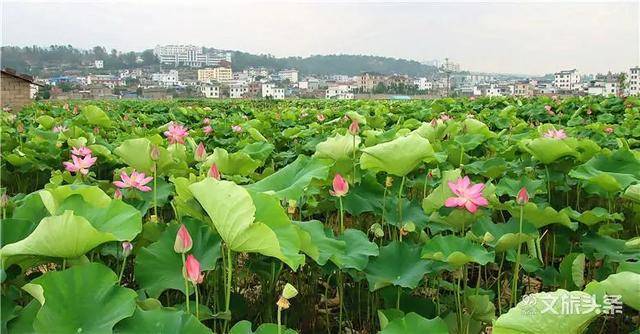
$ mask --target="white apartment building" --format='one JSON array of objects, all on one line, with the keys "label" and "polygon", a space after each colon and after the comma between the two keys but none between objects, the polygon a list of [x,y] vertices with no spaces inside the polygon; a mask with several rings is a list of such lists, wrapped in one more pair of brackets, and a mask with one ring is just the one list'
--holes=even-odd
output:
[{"label": "white apartment building", "polygon": [[617,81],[613,80],[605,80],[601,81],[596,81],[591,85],[587,88],[588,95],[600,95],[602,96],[617,95],[619,91],[619,85]]},{"label": "white apartment building", "polygon": [[229,97],[232,99],[239,99],[245,97],[248,91],[248,86],[243,84],[238,84],[234,85],[231,85],[229,89]]},{"label": "white apartment building", "polygon": [[227,82],[233,80],[233,73],[231,68],[225,67],[213,67],[215,68],[199,69],[197,72],[198,81],[203,82],[214,82],[212,81],[221,82]]},{"label": "white apartment building", "polygon": [[161,46],[159,45],[154,48],[154,53],[158,58],[160,62],[164,64],[183,65],[195,67],[208,66],[214,66],[220,64],[221,61],[231,62],[231,54],[221,52],[216,54],[210,53],[205,53],[203,47],[199,47],[192,45],[169,45]]},{"label": "white apartment building", "polygon": [[278,77],[282,80],[289,80],[289,82],[293,83],[297,83],[298,81],[298,71],[294,69],[287,69],[279,72],[278,73]]},{"label": "white apartment building", "polygon": [[90,75],[86,77],[86,85],[104,85],[112,89],[117,86],[122,86],[126,83],[120,77],[112,75]]},{"label": "white apartment building", "polygon": [[354,94],[351,92],[353,87],[347,84],[340,84],[336,85],[330,85],[327,89],[325,96],[328,99],[340,99],[338,100],[354,99]]},{"label": "white apartment building", "polygon": [[268,83],[264,83],[266,84],[262,84],[261,93],[262,91],[262,97],[265,98],[280,99],[284,99],[284,88],[280,88],[278,87],[274,84]]},{"label": "white apartment building", "polygon": [[95,60],[94,62],[94,66],[96,69],[100,69],[104,68],[104,61],[102,60]]},{"label": "white apartment building", "polygon": [[627,74],[626,91],[627,95],[636,95],[640,94],[640,67],[634,67],[629,70],[629,73]]},{"label": "white apartment building", "polygon": [[413,83],[415,85],[418,87],[418,90],[432,90],[433,88],[433,82],[429,81],[427,78],[421,77],[420,78],[416,78]]},{"label": "white apartment building", "polygon": [[199,90],[205,98],[219,98],[220,96],[220,88],[218,85],[208,84],[203,84],[199,86]]},{"label": "white apartment building", "polygon": [[153,73],[152,76],[152,81],[166,87],[179,85],[179,82],[178,71],[176,70],[170,70],[169,72],[165,72]]},{"label": "white apartment building", "polygon": [[575,90],[580,88],[580,82],[581,78],[580,75],[576,69],[570,70],[565,70],[558,72],[554,74],[554,80],[553,84],[558,90],[565,91],[570,91]]}]

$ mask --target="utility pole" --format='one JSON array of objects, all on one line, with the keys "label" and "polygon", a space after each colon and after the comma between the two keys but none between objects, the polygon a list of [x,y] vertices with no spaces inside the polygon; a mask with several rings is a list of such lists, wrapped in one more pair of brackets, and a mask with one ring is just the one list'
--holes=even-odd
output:
[{"label": "utility pole", "polygon": [[445,58],[445,63],[441,68],[441,70],[445,73],[446,79],[446,97],[449,97],[450,89],[450,79],[451,69],[449,65],[449,61],[448,58]]}]

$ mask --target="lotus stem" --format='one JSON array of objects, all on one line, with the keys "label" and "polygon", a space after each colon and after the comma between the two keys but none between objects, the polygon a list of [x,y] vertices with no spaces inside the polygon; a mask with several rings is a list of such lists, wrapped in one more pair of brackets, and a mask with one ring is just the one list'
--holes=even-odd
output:
[{"label": "lotus stem", "polygon": [[342,196],[338,197],[339,201],[340,211],[340,229],[341,235],[344,231],[344,212],[343,207]]},{"label": "lotus stem", "polygon": [[121,269],[119,275],[118,281],[121,285],[122,283],[122,279],[126,264],[127,256],[125,255],[123,259]]},{"label": "lotus stem", "polygon": [[[185,286],[185,301],[187,313],[190,313],[189,296],[189,287],[187,278],[183,276],[183,278]],[[181,254],[183,269],[184,270],[186,271],[185,262],[185,255],[186,254],[182,253]]]},{"label": "lotus stem", "polygon": [[352,182],[355,186],[356,176],[356,162],[357,164],[356,157],[356,136],[354,133],[352,137],[353,139],[353,156],[352,154],[353,162],[353,177]]},{"label": "lotus stem", "polygon": [[225,307],[225,311],[228,312],[230,311],[230,303],[231,289],[232,273],[233,269],[232,264],[232,253],[230,247],[229,248],[227,244],[227,275],[226,286]]},{"label": "lotus stem", "polygon": [[154,162],[153,169],[153,197],[154,213],[156,221],[156,222],[159,221],[158,213],[157,208],[157,163]]},{"label": "lotus stem", "polygon": [[279,305],[278,307],[277,314],[277,324],[278,334],[281,334],[281,317],[282,309]]},{"label": "lotus stem", "polygon": [[522,236],[522,230],[524,211],[524,205],[520,205],[520,211],[518,245],[516,258],[514,270],[514,277],[512,282],[511,303],[512,307],[514,305],[517,299],[517,291],[519,272],[521,249],[521,244],[520,239]]},{"label": "lotus stem", "polygon": [[[401,228],[402,228],[403,224],[402,209],[402,197],[403,189],[406,177],[407,176],[403,176],[401,180],[401,181],[398,194],[398,223]],[[401,238],[402,238],[400,235],[400,241],[402,241]]]},{"label": "lotus stem", "polygon": [[498,315],[502,315],[501,302],[501,277],[503,265],[506,254],[507,253],[503,252],[501,260],[499,267],[497,279],[497,292],[498,298],[497,296],[498,308]]},{"label": "lotus stem", "polygon": [[339,320],[338,324],[339,328],[338,334],[342,333],[342,326],[343,312],[344,296],[343,281],[342,272],[338,270],[338,285],[339,305]]},{"label": "lotus stem", "polygon": [[196,284],[194,284],[195,298],[196,316],[196,320],[197,318],[199,322],[199,297],[198,288]]},{"label": "lotus stem", "polygon": [[548,200],[550,206],[551,204],[551,186],[550,175],[548,167],[548,165],[545,165],[546,176],[547,182],[547,188]]},{"label": "lotus stem", "polygon": [[456,290],[455,288],[456,297],[455,295],[457,309],[458,325],[458,333],[462,333],[462,314],[461,297],[460,293],[461,275],[457,278]]}]

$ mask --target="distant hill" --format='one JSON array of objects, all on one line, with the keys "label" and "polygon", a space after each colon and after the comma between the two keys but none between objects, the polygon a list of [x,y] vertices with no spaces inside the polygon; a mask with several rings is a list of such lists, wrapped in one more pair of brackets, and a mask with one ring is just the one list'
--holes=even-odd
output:
[{"label": "distant hill", "polygon": [[233,70],[241,70],[251,66],[271,68],[275,70],[279,70],[289,68],[293,68],[297,69],[304,74],[311,74],[326,75],[335,74],[356,75],[366,71],[387,74],[408,74],[414,76],[422,76],[434,73],[436,69],[434,66],[422,64],[416,61],[386,57],[359,55],[316,55],[304,58],[300,57],[294,57],[278,58],[268,55],[257,55],[237,51],[232,52]]},{"label": "distant hill", "polygon": [[[234,70],[238,71],[250,67],[265,67],[276,71],[289,68],[297,69],[304,75],[325,75],[336,74],[355,75],[366,71],[384,74],[406,74],[414,76],[422,76],[432,74],[437,70],[434,66],[422,64],[417,61],[385,57],[361,55],[316,55],[308,57],[293,57],[277,58],[270,55],[258,55],[237,51],[230,51],[232,55],[232,65]],[[140,66],[136,61],[136,57],[141,57],[143,61],[142,65],[152,65],[157,62],[151,50],[121,53],[114,49],[109,51],[103,47],[95,47],[89,50],[77,49],[70,45],[55,45],[47,47],[25,47],[3,46],[1,52],[1,62],[3,67],[10,67],[19,71],[37,75],[45,72],[50,75],[63,70],[86,68],[96,59],[103,59],[105,70],[116,70]]]}]

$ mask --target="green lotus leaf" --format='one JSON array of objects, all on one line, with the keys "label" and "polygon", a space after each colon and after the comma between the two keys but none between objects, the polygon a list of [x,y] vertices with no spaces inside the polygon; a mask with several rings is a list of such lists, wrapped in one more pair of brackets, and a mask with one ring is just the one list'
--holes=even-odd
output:
[{"label": "green lotus leaf", "polygon": [[496,309],[494,304],[488,295],[478,294],[473,294],[466,296],[465,292],[465,307],[468,312],[470,317],[475,320],[480,321],[487,323],[491,323],[496,318],[495,313]]},{"label": "green lotus leaf", "polygon": [[241,151],[249,155],[252,159],[261,161],[265,161],[271,155],[275,148],[274,145],[265,141],[262,141],[250,144],[243,147]]},{"label": "green lotus leaf", "polygon": [[334,161],[351,161],[353,158],[353,153],[360,145],[361,139],[359,136],[355,136],[355,147],[354,144],[354,136],[348,133],[344,135],[337,134],[316,145],[314,157],[322,159],[330,159]]},{"label": "green lotus leaf", "polygon": [[321,266],[325,265],[330,258],[336,254],[342,254],[346,252],[346,242],[341,240],[336,240],[332,230],[324,227],[322,223],[318,221],[310,221],[308,222],[293,222],[300,228],[301,238],[301,248],[303,252]]},{"label": "green lotus leaf", "polygon": [[624,215],[620,213],[609,213],[607,209],[600,207],[596,207],[592,209],[585,211],[581,213],[576,211],[569,208],[562,209],[560,212],[564,212],[572,219],[584,224],[588,226],[592,226],[597,224],[601,222],[610,221],[620,221],[624,220]]},{"label": "green lotus leaf", "polygon": [[374,243],[369,241],[365,233],[359,230],[353,229],[346,229],[343,234],[339,235],[336,239],[345,242],[346,247],[343,253],[337,253],[330,257],[330,260],[341,269],[355,269],[362,272],[369,262],[369,257],[374,256],[378,256],[379,252],[378,246]]},{"label": "green lotus leaf", "polygon": [[515,307],[510,309],[507,313],[500,316],[493,324],[493,334],[524,334],[557,333],[578,334],[583,332],[587,327],[598,315],[595,309],[590,311],[588,303],[578,304],[580,308],[579,312],[562,312],[563,306],[570,300],[589,300],[590,295],[581,291],[567,291],[559,288],[556,292],[545,292],[528,295],[524,300],[519,302]]},{"label": "green lotus leaf", "polygon": [[[202,181],[190,185],[189,189],[208,214],[214,226],[227,246],[232,250],[238,252],[254,252],[278,258],[295,270],[300,264],[304,263],[304,255],[299,254],[300,244],[298,233],[287,217],[276,198],[262,193],[250,193],[247,189],[228,181],[218,181],[212,178],[207,178]],[[256,211],[258,205],[262,210]]]},{"label": "green lotus leaf", "polygon": [[612,152],[604,151],[590,159],[590,160],[572,170],[569,174],[572,177],[582,180],[585,191],[607,197],[612,193],[623,191],[632,184],[640,182],[640,161],[629,149],[623,149]]},{"label": "green lotus leaf", "polygon": [[503,252],[512,249],[516,249],[519,245],[535,238],[539,235],[538,230],[533,226],[527,222],[523,222],[523,226],[522,233],[520,233],[519,220],[511,219],[506,223],[500,224],[494,223],[490,220],[484,218],[473,225],[472,230],[475,235],[482,236],[489,232],[493,237],[493,241],[488,241],[487,244],[493,247],[496,252]]},{"label": "green lotus leaf", "polygon": [[97,230],[91,223],[81,216],[77,216],[71,211],[66,211],[61,215],[44,218],[31,234],[25,238],[17,242],[6,245],[0,249],[0,255],[4,262],[4,267],[13,263],[10,258],[18,255],[39,256],[69,258],[76,258],[86,253],[97,246],[103,243],[118,240],[114,234]]},{"label": "green lotus leaf", "polygon": [[0,322],[1,324],[0,329],[3,333],[7,333],[7,323],[18,316],[18,311],[20,308],[10,299],[3,294],[0,297]]},{"label": "green lotus leaf", "polygon": [[132,240],[142,231],[142,216],[138,210],[122,201],[114,200],[110,201],[109,205],[105,207],[94,207],[91,203],[86,201],[79,195],[72,195],[64,200],[58,209],[58,215],[68,210],[73,211],[75,215],[83,217],[89,221],[93,227],[100,231],[113,234],[117,240]]},{"label": "green lotus leaf", "polygon": [[283,325],[281,328],[281,332],[278,331],[278,326],[275,324],[266,323],[259,326],[256,331],[252,331],[252,324],[248,321],[244,320],[235,324],[230,330],[229,334],[298,334],[295,330],[285,328]]},{"label": "green lotus leaf", "polygon": [[241,151],[232,153],[228,153],[224,148],[215,148],[213,154],[211,154],[203,164],[203,168],[209,168],[214,162],[222,174],[231,175],[236,175],[245,176],[249,175],[262,165],[261,161],[252,159],[247,153]]},{"label": "green lotus leaf", "polygon": [[[552,224],[559,224],[573,229],[577,228],[577,223],[572,223],[566,212],[561,211],[557,211],[553,208],[549,206],[543,207],[539,207],[536,203],[530,202],[524,205],[523,210],[524,220],[539,229],[540,228]],[[510,214],[517,220],[519,220],[521,215],[521,206],[514,203],[507,208]]]},{"label": "green lotus leaf", "polygon": [[196,175],[190,174],[189,178],[183,177],[170,177],[170,180],[174,185],[176,195],[173,198],[173,203],[175,206],[177,213],[181,216],[189,216],[205,222],[208,218],[189,189],[189,186],[197,181]]},{"label": "green lotus leaf", "polygon": [[33,323],[33,327],[36,333],[111,333],[114,325],[121,320],[131,316],[134,312],[136,295],[135,291],[119,286],[117,275],[104,265],[97,263],[75,266],[63,271],[49,272],[22,287],[43,305],[38,312]]},{"label": "green lotus leaf", "polygon": [[463,128],[464,128],[466,133],[478,135],[482,135],[486,139],[498,137],[496,133],[492,132],[486,124],[476,119],[470,118],[466,118],[462,123]]},{"label": "green lotus leaf", "polygon": [[[170,224],[158,241],[140,249],[135,259],[135,277],[141,288],[145,290],[150,297],[157,297],[167,289],[179,290],[185,293],[184,287],[183,268],[181,255],[175,252],[173,247],[179,226],[178,224]],[[202,272],[214,269],[221,253],[221,239],[209,226],[195,219],[185,217],[183,223],[191,235],[193,242],[193,246],[190,252],[200,263]],[[194,293],[192,288],[189,293]]]},{"label": "green lotus leaf", "polygon": [[422,334],[426,333],[435,334],[448,334],[449,332],[447,325],[441,318],[437,317],[433,319],[427,319],[415,313],[411,312],[400,318],[393,319],[385,328],[381,330],[378,334]]},{"label": "green lotus leaf", "polygon": [[623,195],[623,199],[624,198],[628,199],[637,203],[640,203],[640,184],[636,184],[636,185],[629,186],[626,190]]},{"label": "green lotus leaf", "polygon": [[154,163],[157,163],[157,168],[158,174],[162,174],[170,169],[174,164],[172,154],[166,149],[157,145],[159,153],[159,158],[156,162],[151,159],[151,150],[154,144],[148,138],[137,138],[123,141],[118,147],[114,149],[114,153],[120,157],[123,161],[125,163],[138,171],[148,174],[152,174]]},{"label": "green lotus leaf", "polygon": [[384,329],[390,322],[391,321],[395,319],[404,317],[405,313],[402,311],[398,309],[383,309],[385,310],[378,309],[377,312],[381,329]]},{"label": "green lotus leaf", "polygon": [[426,214],[430,214],[435,211],[444,206],[444,204],[447,198],[454,196],[447,184],[450,181],[454,181],[461,177],[461,173],[460,169],[456,169],[452,170],[448,170],[443,172],[442,176],[442,180],[439,186],[434,189],[423,201],[422,206]]},{"label": "green lotus leaf", "polygon": [[530,139],[526,139],[520,143],[520,147],[542,163],[545,164],[549,164],[561,158],[570,156],[576,158],[580,156],[578,152],[575,148],[577,141],[573,138],[569,138],[561,140],[550,138],[546,138]]},{"label": "green lotus leaf", "polygon": [[111,126],[111,121],[107,114],[100,108],[94,105],[90,105],[82,108],[82,112],[81,113],[86,119],[89,124],[107,127]]},{"label": "green lotus leaf", "polygon": [[133,316],[118,323],[114,329],[113,333],[120,334],[132,334],[147,333],[162,334],[185,333],[201,334],[212,333],[211,330],[197,320],[194,316],[183,311],[166,308],[147,310],[143,310],[137,307]]},{"label": "green lotus leaf", "polygon": [[628,271],[624,271],[610,275],[604,280],[599,282],[595,281],[591,282],[585,287],[584,291],[592,295],[595,295],[598,303],[602,306],[605,296],[620,296],[620,302],[640,312],[640,274]]},{"label": "green lotus leaf", "polygon": [[425,244],[422,250],[422,258],[438,261],[445,262],[455,267],[459,267],[467,263],[472,262],[484,265],[494,260],[494,252],[489,252],[482,246],[474,243],[467,239],[451,235],[443,236],[439,235],[429,240]]},{"label": "green lotus leaf", "polygon": [[58,214],[60,206],[64,200],[73,195],[80,195],[85,202],[90,203],[95,207],[103,208],[108,206],[112,200],[106,193],[97,186],[93,186],[72,184],[73,185],[67,185],[50,188],[40,191],[39,194],[43,203],[51,215]]},{"label": "green lotus leaf", "polygon": [[52,117],[48,115],[43,115],[36,118],[36,122],[46,130],[50,129],[56,124],[56,120]]},{"label": "green lotus leaf", "polygon": [[9,322],[7,326],[8,332],[6,333],[27,334],[31,334],[35,333],[33,325],[35,319],[37,314],[40,309],[41,304],[36,300],[32,299],[27,305],[20,310],[17,317]]},{"label": "green lotus leaf", "polygon": [[360,160],[360,164],[361,168],[366,170],[370,169],[376,172],[384,172],[398,176],[405,176],[422,162],[429,159],[435,159],[435,153],[429,141],[417,134],[413,133],[412,134],[370,147],[361,149],[362,153]]},{"label": "green lotus leaf", "polygon": [[273,192],[275,196],[281,199],[294,199],[298,200],[304,193],[307,187],[315,180],[325,180],[328,176],[330,165],[326,160],[322,160],[311,158],[301,155],[292,163],[279,170],[275,173],[253,184],[247,186],[246,188],[256,192]]},{"label": "green lotus leaf", "polygon": [[496,194],[500,196],[507,195],[512,198],[516,198],[519,191],[524,187],[527,191],[530,197],[533,198],[535,194],[546,194],[545,181],[543,180],[539,180],[531,179],[525,176],[520,177],[516,178],[505,177],[501,178],[496,187]]},{"label": "green lotus leaf", "polygon": [[379,255],[370,261],[364,272],[368,281],[370,291],[374,291],[387,286],[392,285],[412,289],[416,288],[426,273],[431,272],[434,268],[434,263],[420,258],[420,246],[404,242],[393,241],[386,246],[380,248]]},{"label": "green lotus leaf", "polygon": [[[353,215],[359,215],[365,212],[372,212],[381,214],[384,203],[384,187],[379,183],[377,181],[375,177],[369,173],[367,173],[362,176],[361,182],[351,186],[346,196],[342,198],[344,209],[345,211]],[[387,209],[393,211],[390,203],[387,203]],[[389,195],[387,193],[387,200],[390,200]]]},{"label": "green lotus leaf", "polygon": [[472,163],[464,165],[464,170],[469,173],[481,175],[492,179],[496,179],[502,175],[508,168],[506,160],[502,158],[491,158],[486,160],[479,160]]},{"label": "green lotus leaf", "polygon": [[640,261],[640,250],[626,245],[626,240],[617,239],[607,236],[600,235],[593,233],[595,234],[588,234],[581,237],[581,245],[584,252],[588,255],[594,256],[599,259],[606,257],[611,261],[621,262],[628,261]]}]

